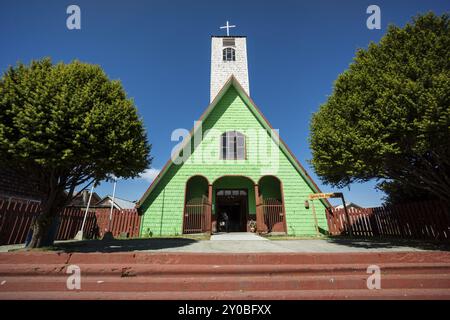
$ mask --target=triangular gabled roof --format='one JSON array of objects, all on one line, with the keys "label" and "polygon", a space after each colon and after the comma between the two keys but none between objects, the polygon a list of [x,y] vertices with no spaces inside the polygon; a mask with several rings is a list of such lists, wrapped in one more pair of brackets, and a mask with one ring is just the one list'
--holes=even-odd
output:
[{"label": "triangular gabled roof", "polygon": [[[244,101],[246,105],[265,128],[268,131],[273,130],[273,128],[251,98],[233,75],[230,77],[216,96],[200,117],[198,121],[202,121],[206,119],[230,87],[233,86]],[[319,188],[306,171],[292,152],[281,138],[276,131],[274,131],[278,139],[280,148],[307,183],[312,190],[316,193],[321,193]],[[153,181],[142,197],[137,203],[136,207],[139,208],[145,201],[148,196],[169,169],[172,164],[173,164],[170,157],[158,175]],[[189,136],[177,150],[175,154],[179,154],[194,135],[196,129],[195,127],[191,129]],[[331,207],[331,204],[325,199],[320,199],[326,207]]]},{"label": "triangular gabled roof", "polygon": [[[136,204],[135,202],[124,199],[118,198],[116,195],[114,198],[114,207],[120,209],[133,209],[135,208]],[[113,201],[113,197],[111,195],[107,195],[95,204],[95,206],[103,206],[103,204],[107,201]]]}]

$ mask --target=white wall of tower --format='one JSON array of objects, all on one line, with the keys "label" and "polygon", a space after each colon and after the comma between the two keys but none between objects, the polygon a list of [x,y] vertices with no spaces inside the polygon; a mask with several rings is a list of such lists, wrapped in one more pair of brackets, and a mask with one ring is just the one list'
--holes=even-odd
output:
[{"label": "white wall of tower", "polygon": [[233,74],[248,94],[250,95],[249,84],[246,40],[246,37],[239,37],[235,38],[235,47],[234,45],[236,61],[223,61],[223,48],[224,50],[223,41],[224,37],[212,37],[211,48],[211,71],[210,94],[210,101],[212,101],[228,79]]}]

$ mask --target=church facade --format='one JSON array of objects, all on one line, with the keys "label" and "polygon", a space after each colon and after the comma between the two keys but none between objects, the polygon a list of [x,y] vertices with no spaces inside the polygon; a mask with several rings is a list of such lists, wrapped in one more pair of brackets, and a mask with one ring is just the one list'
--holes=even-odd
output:
[{"label": "church facade", "polygon": [[261,232],[311,236],[328,232],[325,209],[330,204],[325,200],[317,200],[311,206],[307,196],[320,190],[266,119],[250,97],[247,59],[246,38],[241,36],[213,36],[211,48],[211,102],[187,137],[183,141],[136,205],[142,214],[141,236],[150,235],[158,236],[203,233],[228,232]]}]

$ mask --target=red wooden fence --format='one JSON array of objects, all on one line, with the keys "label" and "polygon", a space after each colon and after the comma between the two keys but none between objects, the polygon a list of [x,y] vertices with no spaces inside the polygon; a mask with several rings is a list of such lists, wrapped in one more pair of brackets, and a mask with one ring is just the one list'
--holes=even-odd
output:
[{"label": "red wooden fence", "polygon": [[[127,233],[127,237],[139,237],[141,217],[138,214],[137,209],[126,209],[122,210],[114,209],[113,212],[111,227],[111,231],[114,237],[117,237],[121,235],[121,233]],[[95,212],[99,231],[99,236],[102,237],[108,228],[110,212],[110,208],[97,208]]]},{"label": "red wooden fence", "polygon": [[338,209],[334,208],[326,211],[329,231],[333,235],[349,234],[350,229],[354,235],[360,237],[395,237],[405,239],[415,239],[450,240],[450,214],[448,206],[440,202],[423,202],[401,205],[359,209],[353,208],[348,208],[349,223],[347,220],[344,209]]},{"label": "red wooden fence", "polygon": [[[33,203],[28,203],[5,200],[0,200],[0,245],[23,243],[25,242],[32,223],[39,213],[39,204]],[[80,208],[67,207],[58,216],[59,225],[55,239],[58,240],[64,240],[73,239],[82,226],[85,210]],[[115,237],[120,236],[122,233],[126,233],[128,237],[135,237],[139,236],[140,222],[141,218],[135,209],[121,210],[114,209],[111,230]],[[107,229],[109,222],[110,209],[106,208],[94,208],[89,210],[84,229],[84,234],[88,238],[102,237]]]}]

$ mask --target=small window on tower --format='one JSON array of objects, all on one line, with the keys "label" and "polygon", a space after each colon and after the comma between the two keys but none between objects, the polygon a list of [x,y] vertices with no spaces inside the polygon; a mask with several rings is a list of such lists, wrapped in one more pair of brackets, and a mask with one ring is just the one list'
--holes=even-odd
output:
[{"label": "small window on tower", "polygon": [[231,48],[227,48],[223,49],[223,61],[235,61],[235,49]]}]

